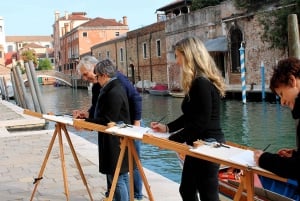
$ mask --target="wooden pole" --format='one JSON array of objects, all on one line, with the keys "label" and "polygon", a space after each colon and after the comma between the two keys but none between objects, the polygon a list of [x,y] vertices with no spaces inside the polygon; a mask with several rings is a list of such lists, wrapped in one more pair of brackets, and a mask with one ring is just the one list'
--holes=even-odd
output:
[{"label": "wooden pole", "polygon": [[295,14],[290,14],[288,17],[288,49],[289,57],[295,57],[299,59],[300,59],[300,51],[299,34],[298,23],[297,19],[297,15]]},{"label": "wooden pole", "polygon": [[33,103],[34,107],[36,113],[37,112],[41,113],[41,109],[37,98],[36,91],[34,85],[32,76],[28,62],[27,61],[24,65],[26,70],[26,74],[28,79],[29,87],[31,92],[32,100],[33,98]]}]

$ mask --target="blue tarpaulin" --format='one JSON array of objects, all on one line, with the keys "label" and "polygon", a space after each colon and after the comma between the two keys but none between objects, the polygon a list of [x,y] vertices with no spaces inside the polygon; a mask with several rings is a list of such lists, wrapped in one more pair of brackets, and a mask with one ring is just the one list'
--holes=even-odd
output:
[{"label": "blue tarpaulin", "polygon": [[223,37],[220,37],[212,39],[207,40],[204,44],[208,51],[211,52],[227,52],[228,50],[228,45],[227,38],[222,36]]}]

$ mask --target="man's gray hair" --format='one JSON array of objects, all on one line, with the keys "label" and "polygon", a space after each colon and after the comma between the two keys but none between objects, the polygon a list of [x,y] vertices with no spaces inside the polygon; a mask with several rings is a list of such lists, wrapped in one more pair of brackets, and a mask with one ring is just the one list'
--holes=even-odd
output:
[{"label": "man's gray hair", "polygon": [[94,69],[94,74],[101,75],[105,74],[109,77],[111,78],[115,76],[116,72],[116,68],[114,64],[111,60],[107,59],[106,59],[104,60],[103,60],[97,63]]},{"label": "man's gray hair", "polygon": [[78,65],[77,66],[77,70],[80,76],[81,72],[80,69],[84,68],[88,71],[92,71],[93,73],[94,67],[99,61],[99,60],[92,56],[84,56],[80,61]]}]

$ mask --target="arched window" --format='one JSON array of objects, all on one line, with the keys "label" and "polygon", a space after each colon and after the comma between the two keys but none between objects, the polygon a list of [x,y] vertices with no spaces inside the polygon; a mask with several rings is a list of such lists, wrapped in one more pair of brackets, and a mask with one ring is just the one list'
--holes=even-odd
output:
[{"label": "arched window", "polygon": [[241,71],[240,58],[240,53],[239,48],[240,50],[241,43],[243,40],[243,35],[239,28],[237,27],[233,27],[230,32],[231,46],[230,48],[231,52],[231,72],[236,73],[242,72]]}]

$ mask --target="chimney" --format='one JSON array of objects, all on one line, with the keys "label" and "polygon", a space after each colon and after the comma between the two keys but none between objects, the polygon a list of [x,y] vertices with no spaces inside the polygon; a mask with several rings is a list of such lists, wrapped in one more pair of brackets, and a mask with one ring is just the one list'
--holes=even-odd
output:
[{"label": "chimney", "polygon": [[65,19],[68,20],[68,13],[69,12],[65,11]]},{"label": "chimney", "polygon": [[55,21],[58,21],[60,16],[60,12],[58,11],[56,11],[55,14]]},{"label": "chimney", "polygon": [[124,25],[128,25],[127,18],[127,16],[123,16],[123,23]]}]

